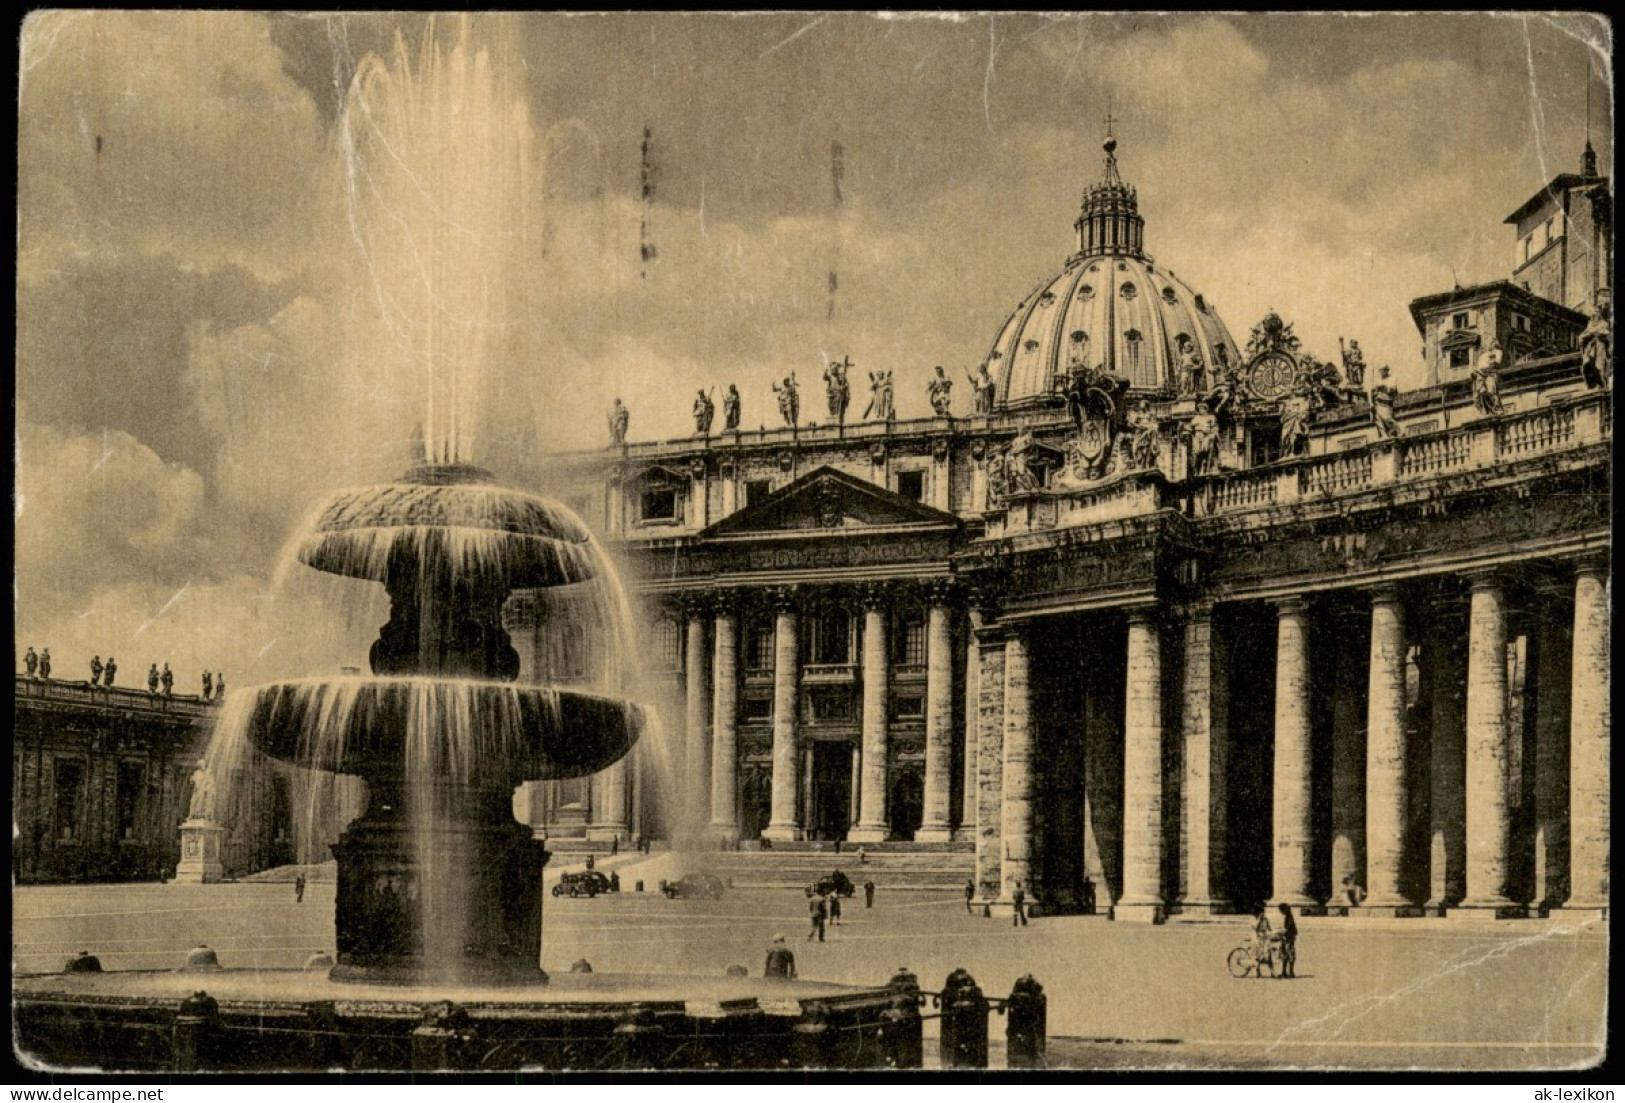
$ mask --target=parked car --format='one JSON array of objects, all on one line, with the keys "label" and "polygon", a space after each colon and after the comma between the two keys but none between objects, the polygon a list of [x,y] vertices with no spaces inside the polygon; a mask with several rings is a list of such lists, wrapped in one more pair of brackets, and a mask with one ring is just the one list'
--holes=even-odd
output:
[{"label": "parked car", "polygon": [[691,873],[665,885],[663,891],[668,898],[695,898],[716,899],[722,896],[726,887],[721,878],[712,875]]},{"label": "parked car", "polygon": [[850,897],[854,895],[856,887],[849,877],[837,869],[830,875],[819,880],[805,890],[806,895],[810,897],[814,895],[826,896],[833,892],[843,897]]},{"label": "parked car", "polygon": [[609,879],[603,874],[596,871],[586,871],[574,873],[568,872],[561,875],[559,882],[552,888],[552,894],[556,897],[566,896],[577,897],[581,896],[594,897],[599,894],[611,891]]}]

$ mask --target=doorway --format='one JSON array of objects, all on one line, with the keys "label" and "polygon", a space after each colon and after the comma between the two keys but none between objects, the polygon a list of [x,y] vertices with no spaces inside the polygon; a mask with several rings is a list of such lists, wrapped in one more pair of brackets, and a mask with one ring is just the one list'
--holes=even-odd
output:
[{"label": "doorway", "polygon": [[911,767],[895,768],[889,791],[890,830],[893,837],[902,840],[912,840],[923,821],[923,769]]},{"label": "doorway", "polygon": [[853,747],[848,741],[820,741],[812,744],[811,806],[805,827],[812,839],[827,841],[844,840],[851,822]]}]

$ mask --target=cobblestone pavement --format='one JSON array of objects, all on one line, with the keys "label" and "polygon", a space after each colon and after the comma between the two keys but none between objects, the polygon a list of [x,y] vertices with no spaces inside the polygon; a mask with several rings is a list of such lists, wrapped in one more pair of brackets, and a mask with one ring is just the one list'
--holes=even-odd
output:
[{"label": "cobblestone pavement", "polygon": [[[1090,917],[1038,919],[1024,929],[966,912],[961,898],[880,890],[873,910],[854,897],[823,943],[807,942],[806,907],[800,893],[741,889],[717,901],[665,900],[650,879],[645,893],[547,901],[543,966],[560,971],[584,956],[598,972],[719,973],[735,962],[757,973],[772,936],[786,934],[805,979],[878,984],[905,965],[935,990],[953,967],[967,967],[989,996],[1005,996],[1018,976],[1031,972],[1047,989],[1051,1064],[1116,1068],[1183,1066],[1483,1069],[1584,1067],[1601,1056],[1607,976],[1606,926],[1574,920],[1504,921],[1304,919],[1301,923],[1299,980],[1232,979],[1225,970],[1225,955],[1248,935],[1242,920],[1137,927]],[[216,949],[227,967],[294,968],[317,949],[331,949],[333,884],[313,881],[302,904],[287,885],[25,887],[14,890],[14,961],[21,971],[54,970],[81,948],[98,954],[107,969],[170,969],[200,940]],[[622,869],[623,885],[630,891],[638,873]],[[995,1015],[991,1032],[1002,1037],[1003,1020]]]}]

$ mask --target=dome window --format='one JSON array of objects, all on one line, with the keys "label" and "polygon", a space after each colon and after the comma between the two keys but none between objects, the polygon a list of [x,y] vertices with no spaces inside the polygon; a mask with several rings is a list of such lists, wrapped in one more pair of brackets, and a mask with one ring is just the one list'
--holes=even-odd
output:
[{"label": "dome window", "polygon": [[1023,344],[1024,350],[1030,353],[1037,350],[1039,346],[1039,342],[1035,339],[1028,338]]},{"label": "dome window", "polygon": [[1203,313],[1207,313],[1208,309],[1203,296],[1200,293],[1194,296],[1194,302],[1197,309]]},{"label": "dome window", "polygon": [[1094,288],[1088,284],[1082,284],[1077,293],[1077,298],[1081,301],[1087,301],[1093,298],[1094,294]]},{"label": "dome window", "polygon": [[1133,301],[1137,296],[1137,289],[1133,283],[1124,283],[1120,290],[1121,297],[1126,301]]},{"label": "dome window", "polygon": [[1169,304],[1174,306],[1177,302],[1177,294],[1172,286],[1162,288],[1162,298]]},{"label": "dome window", "polygon": [[1038,301],[1040,306],[1047,307],[1051,305],[1056,301],[1056,297],[1052,292],[1046,291],[1040,297]]},{"label": "dome window", "polygon": [[1137,370],[1140,365],[1142,342],[1142,335],[1137,329],[1128,329],[1124,335],[1128,360],[1131,371]]},{"label": "dome window", "polygon": [[1127,267],[1126,263],[1119,262],[1117,265],[1117,270],[1121,272],[1127,272]]},{"label": "dome window", "polygon": [[1002,359],[1002,351],[994,350],[990,356],[990,360],[997,360]]},{"label": "dome window", "polygon": [[1098,263],[1090,265],[1088,269],[1088,273],[1095,273],[1099,271],[1100,267]]},{"label": "dome window", "polygon": [[1075,344],[1082,344],[1087,341],[1088,337],[1087,333],[1082,330],[1075,330],[1070,335],[1071,341]]}]

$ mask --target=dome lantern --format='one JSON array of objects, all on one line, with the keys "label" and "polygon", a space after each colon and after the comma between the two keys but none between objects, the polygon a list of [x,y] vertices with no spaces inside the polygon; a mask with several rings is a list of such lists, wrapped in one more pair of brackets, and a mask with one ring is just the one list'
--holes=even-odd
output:
[{"label": "dome lantern", "polygon": [[1122,255],[1143,257],[1143,219],[1138,211],[1136,190],[1122,181],[1115,156],[1117,145],[1108,121],[1108,132],[1102,146],[1105,156],[1101,181],[1087,189],[1083,196],[1080,213],[1074,225],[1077,233],[1079,255]]}]

